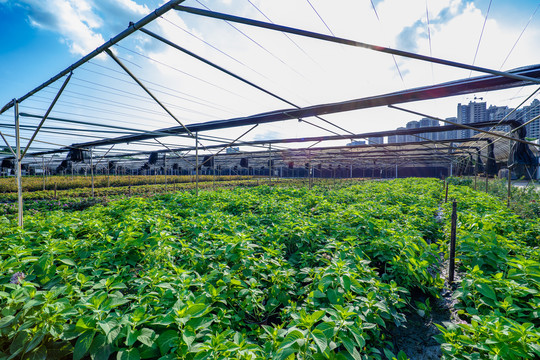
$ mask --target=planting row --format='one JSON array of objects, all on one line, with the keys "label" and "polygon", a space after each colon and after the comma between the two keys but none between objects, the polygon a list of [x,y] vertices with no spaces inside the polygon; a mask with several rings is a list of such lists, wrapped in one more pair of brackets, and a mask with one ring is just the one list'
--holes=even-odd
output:
[{"label": "planting row", "polygon": [[4,219],[0,231],[1,245],[0,250],[0,358],[76,358],[108,359],[113,356],[120,359],[229,358],[245,359],[326,358],[382,358],[400,351],[392,347],[391,330],[405,322],[411,293],[420,291],[436,295],[443,282],[437,275],[437,245],[429,243],[443,236],[435,217],[440,199],[440,183],[430,180],[406,180],[391,182],[369,182],[340,189],[317,187],[313,190],[265,187],[202,192],[197,199],[192,193],[169,194],[146,199],[132,198],[68,214],[61,210],[28,216],[24,231],[16,228],[13,220]]}]

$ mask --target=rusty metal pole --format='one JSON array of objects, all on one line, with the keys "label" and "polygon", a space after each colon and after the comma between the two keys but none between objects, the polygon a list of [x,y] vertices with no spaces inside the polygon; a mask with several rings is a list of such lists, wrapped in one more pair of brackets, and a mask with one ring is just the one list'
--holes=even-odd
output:
[{"label": "rusty metal pole", "polygon": [[455,258],[456,236],[457,212],[457,204],[455,199],[452,204],[451,228],[450,248],[449,261],[449,274],[448,280],[449,284],[452,284],[454,280],[455,264]]}]

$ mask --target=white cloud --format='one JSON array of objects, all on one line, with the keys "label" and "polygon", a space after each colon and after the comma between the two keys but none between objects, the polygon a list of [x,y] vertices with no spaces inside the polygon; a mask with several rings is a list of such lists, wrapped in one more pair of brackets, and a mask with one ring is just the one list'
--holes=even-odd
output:
[{"label": "white cloud", "polygon": [[62,41],[68,45],[71,52],[78,55],[85,55],[100,45],[104,42],[104,36],[112,36],[127,27],[129,21],[135,21],[150,12],[146,5],[141,5],[131,0],[102,0],[98,1],[84,0],[52,0],[48,1],[32,0],[21,0],[22,4],[28,9],[29,22],[34,26],[58,33]]}]

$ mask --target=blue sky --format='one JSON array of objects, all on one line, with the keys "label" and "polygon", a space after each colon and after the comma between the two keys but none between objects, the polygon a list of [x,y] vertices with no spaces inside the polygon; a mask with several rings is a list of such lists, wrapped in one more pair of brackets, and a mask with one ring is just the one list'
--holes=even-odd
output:
[{"label": "blue sky", "polygon": [[[470,72],[401,59],[396,59],[405,80],[400,79],[392,59],[385,55],[334,46],[307,39],[291,38],[261,30],[239,27],[249,38],[224,23],[172,11],[148,28],[287,98],[301,106],[349,99],[466,77]],[[490,1],[438,0],[374,0],[379,21],[368,0],[310,0],[325,22],[321,20],[305,0],[188,0],[183,4],[196,7],[204,5],[216,10],[264,20],[259,10],[278,23],[325,33],[331,31],[340,36],[472,64]],[[0,0],[0,29],[2,36],[0,51],[0,106],[24,94],[65,68],[96,47],[160,5],[161,1],[125,0]],[[186,123],[243,115],[289,107],[194,61],[138,33],[114,48],[115,53],[141,78],[154,84],[160,98],[175,107],[176,115]],[[77,71],[56,111],[56,116],[78,120],[86,119],[142,129],[176,125],[175,121],[163,114],[159,108],[142,98],[142,94],[109,58],[103,56]],[[475,62],[479,66],[499,68],[539,3],[535,0],[493,0]],[[392,129],[414,118],[384,109],[373,109],[361,112],[328,116],[331,120],[356,132]],[[538,10],[504,65],[504,69],[540,63],[540,10]],[[260,138],[268,136],[322,135],[319,130],[292,121],[280,125],[274,124],[262,126],[247,138]],[[435,101],[411,106],[440,117],[454,116],[456,102],[468,102],[472,96]],[[530,91],[526,88],[486,95],[487,101],[499,105],[515,106]],[[41,115],[55,92],[54,85],[34,100],[22,104],[23,110]],[[76,142],[76,137],[42,134],[42,138],[65,144]],[[114,101],[119,107],[105,116],[102,111]],[[0,117],[0,125],[12,121],[9,112]],[[246,130],[238,129],[226,134],[231,137]],[[124,97],[113,88],[132,94]]]}]

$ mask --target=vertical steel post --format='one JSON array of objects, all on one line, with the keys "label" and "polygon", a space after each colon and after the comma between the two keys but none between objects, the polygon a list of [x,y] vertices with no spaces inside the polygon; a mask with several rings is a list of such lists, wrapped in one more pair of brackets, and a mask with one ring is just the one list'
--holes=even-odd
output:
[{"label": "vertical steel post", "polygon": [[91,148],[90,151],[90,157],[91,183],[91,187],[92,195],[93,199],[95,197],[94,178],[93,158],[93,148]]},{"label": "vertical steel post", "polygon": [[107,186],[109,189],[110,185],[110,163],[111,162],[107,161]]},{"label": "vertical steel post", "polygon": [[272,161],[271,146],[271,142],[269,145],[269,181],[271,184],[272,180]]},{"label": "vertical steel post", "polygon": [[21,154],[20,135],[19,112],[18,101],[14,99],[15,128],[16,144],[16,158],[17,163],[16,172],[17,179],[18,199],[18,223],[19,227],[23,228],[23,208],[22,185],[22,177]]},{"label": "vertical steel post", "polygon": [[454,280],[455,264],[455,257],[456,235],[457,213],[457,204],[455,199],[452,204],[451,228],[450,248],[449,261],[449,276],[448,280],[449,284],[452,284]]},{"label": "vertical steel post", "polygon": [[446,184],[445,197],[445,204],[448,200],[448,192],[449,184],[445,179]]},{"label": "vertical steel post", "polygon": [[42,163],[43,179],[43,191],[45,191],[45,170],[44,157],[42,157]]},{"label": "vertical steel post", "polygon": [[474,189],[476,192],[477,188],[477,174],[475,170],[474,179]]},{"label": "vertical steel post", "polygon": [[511,170],[512,169],[508,168],[508,174],[507,179],[508,183],[507,194],[507,207],[511,206],[510,205],[511,193]]},{"label": "vertical steel post", "polygon": [[199,190],[199,159],[198,152],[199,154],[198,139],[198,132],[196,132],[195,134],[195,138],[196,156],[196,196],[198,196]]},{"label": "vertical steel post", "polygon": [[488,193],[488,184],[489,178],[487,173],[486,172],[485,187],[485,192]]},{"label": "vertical steel post", "polygon": [[166,153],[164,153],[164,170],[165,180],[164,178],[165,184],[165,192],[167,189],[167,168],[166,157]]}]

